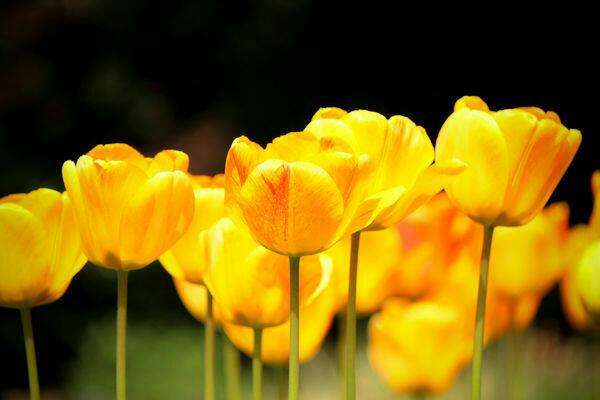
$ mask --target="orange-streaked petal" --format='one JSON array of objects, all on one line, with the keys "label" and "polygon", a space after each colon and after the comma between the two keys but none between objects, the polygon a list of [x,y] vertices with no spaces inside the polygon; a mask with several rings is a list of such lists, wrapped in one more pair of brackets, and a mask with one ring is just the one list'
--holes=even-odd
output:
[{"label": "orange-streaked petal", "polygon": [[289,163],[278,160],[267,160],[254,169],[248,177],[241,191],[241,200],[239,205],[243,212],[244,218],[256,240],[264,246],[281,254],[297,256],[316,253],[331,245],[344,211],[343,199],[333,179],[326,171],[312,163],[300,162]]},{"label": "orange-streaked petal", "polygon": [[140,160],[144,158],[137,150],[127,144],[119,143],[112,143],[114,144],[97,145],[86,154],[93,159],[107,161],[115,161],[132,160],[136,159]]},{"label": "orange-streaked petal", "polygon": [[180,239],[189,227],[194,214],[194,200],[191,179],[179,170],[174,172],[161,172],[149,179],[129,201],[125,208],[120,222],[119,239],[119,252],[121,263],[120,268],[127,270],[142,268],[157,259]]},{"label": "orange-streaked petal", "polygon": [[571,162],[581,142],[581,133],[576,130],[570,130],[549,119],[544,119],[537,123],[537,128],[531,140],[527,153],[522,155],[523,159],[521,169],[522,173],[515,175],[509,184],[504,206],[506,215],[502,216],[497,225],[513,225],[527,223],[541,211]]}]

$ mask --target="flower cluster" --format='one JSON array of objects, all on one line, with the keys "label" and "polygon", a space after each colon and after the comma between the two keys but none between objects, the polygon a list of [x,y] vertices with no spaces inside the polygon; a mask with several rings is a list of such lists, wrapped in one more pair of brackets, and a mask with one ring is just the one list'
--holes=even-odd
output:
[{"label": "flower cluster", "polygon": [[125,362],[127,286],[128,273],[159,260],[172,279],[185,308],[205,325],[205,399],[214,399],[214,331],[220,328],[236,347],[253,358],[253,399],[261,398],[262,363],[289,364],[289,397],[298,399],[300,364],[316,355],[337,314],[342,323],[346,399],[355,400],[356,315],[372,315],[368,328],[368,356],[374,368],[395,392],[436,393],[447,390],[463,367],[473,360],[472,399],[479,399],[483,345],[510,331],[520,332],[530,324],[544,295],[560,281],[567,318],[579,329],[597,330],[600,312],[600,172],[594,173],[592,185],[596,203],[589,225],[569,229],[567,204],[545,205],[574,157],[581,141],[581,132],[564,126],[556,113],[530,107],[493,111],[478,96],[460,98],[441,129],[434,147],[425,130],[405,116],[386,117],[368,110],[347,111],[332,107],[319,109],[303,130],[282,135],[263,148],[243,135],[234,140],[227,155],[224,174],[212,177],[191,175],[187,154],[174,150],[163,150],[150,159],[126,144],[98,145],[77,160],[63,163],[64,194],[47,188],[0,199],[0,306],[21,309],[27,343],[32,398],[39,396],[29,309],[58,299],[86,261],[116,271],[118,277],[117,322],[117,400],[125,399]]}]

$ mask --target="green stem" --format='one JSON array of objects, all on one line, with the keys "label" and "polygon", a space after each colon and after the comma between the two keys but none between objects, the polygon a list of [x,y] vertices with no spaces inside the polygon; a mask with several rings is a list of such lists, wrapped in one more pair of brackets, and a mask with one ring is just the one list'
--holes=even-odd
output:
[{"label": "green stem", "polygon": [[241,381],[240,358],[240,353],[231,342],[228,338],[225,337],[223,342],[225,361],[225,367],[227,398],[231,400],[241,400]]},{"label": "green stem", "polygon": [[283,365],[284,366],[278,366],[276,370],[277,377],[278,395],[278,400],[283,400],[287,398],[287,387],[288,383],[287,380],[288,376],[287,372],[287,368]]},{"label": "green stem", "polygon": [[356,294],[357,276],[358,260],[360,237],[360,231],[352,234],[351,241],[350,258],[348,295],[346,323],[346,357],[345,361],[346,387],[346,400],[356,400],[356,369],[355,365],[356,351]]},{"label": "green stem", "polygon": [[338,322],[337,331],[338,335],[337,342],[338,372],[340,389],[340,398],[344,399],[346,394],[345,377],[346,376],[345,369],[345,355],[346,347],[345,343],[346,329],[346,317],[345,313],[338,313]]},{"label": "green stem", "polygon": [[299,271],[300,257],[294,257],[290,256],[290,330],[289,365],[289,383],[288,396],[289,400],[298,400],[299,394]]},{"label": "green stem", "polygon": [[484,226],[484,234],[478,292],[475,329],[473,349],[472,375],[471,388],[471,400],[480,400],[481,396],[481,383],[482,361],[484,342],[484,327],[488,276],[489,262],[491,250],[492,239],[494,230],[494,226]]},{"label": "green stem", "polygon": [[262,400],[262,362],[261,358],[262,354],[262,328],[254,328],[254,342],[252,364],[253,388],[253,400]]},{"label": "green stem", "polygon": [[215,392],[214,382],[215,374],[214,375],[215,367],[215,328],[213,316],[213,301],[212,294],[207,289],[207,311],[205,321],[205,400],[214,400]]},{"label": "green stem", "polygon": [[127,320],[128,272],[119,270],[117,273],[118,286],[117,299],[117,320],[116,365],[116,400],[126,400],[126,340]]},{"label": "green stem", "polygon": [[509,333],[510,347],[510,365],[509,363],[510,375],[509,385],[510,389],[510,399],[515,400],[519,400],[523,398],[522,394],[521,373],[521,334],[516,329],[512,329]]},{"label": "green stem", "polygon": [[36,359],[34,339],[31,316],[31,308],[20,309],[23,331],[28,371],[30,394],[30,400],[40,400],[40,391],[38,378],[37,363]]}]

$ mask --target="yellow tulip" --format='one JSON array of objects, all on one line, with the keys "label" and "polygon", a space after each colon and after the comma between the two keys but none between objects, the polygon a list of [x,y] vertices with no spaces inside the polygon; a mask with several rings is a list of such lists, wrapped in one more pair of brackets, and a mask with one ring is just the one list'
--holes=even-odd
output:
[{"label": "yellow tulip", "polygon": [[472,327],[464,322],[460,313],[454,308],[430,302],[407,303],[400,300],[390,300],[384,304],[383,310],[372,317],[369,323],[368,355],[371,363],[375,369],[395,392],[424,393],[440,393],[449,389],[457,375],[469,362],[471,355],[471,341]]},{"label": "yellow tulip", "polygon": [[55,301],[63,295],[75,274],[80,271],[86,261],[82,251],[69,199],[66,193],[62,193],[49,189],[39,189],[26,194],[10,195],[0,199],[0,284],[0,306],[25,309]]},{"label": "yellow tulip", "polygon": [[591,315],[594,320],[600,315],[600,239],[594,241],[591,245],[587,247],[581,258],[576,272],[577,286],[582,301],[586,309]]},{"label": "yellow tulip", "polygon": [[[208,298],[209,293],[208,290],[204,284],[197,284],[181,279],[173,279],[177,293],[186,310],[197,320],[201,322],[206,322]],[[216,325],[222,325],[222,320],[221,313],[218,304],[212,303],[212,318]]]},{"label": "yellow tulip", "polygon": [[511,226],[525,224],[535,217],[542,209],[572,160],[581,142],[581,131],[564,127],[557,115],[534,107],[502,110],[494,112],[478,97],[464,97],[456,102],[454,112],[442,126],[436,144],[436,163],[456,157],[468,165],[464,172],[448,183],[446,190],[450,199],[456,206],[472,218],[486,226]]},{"label": "yellow tulip", "polygon": [[356,154],[366,154],[373,160],[375,171],[368,188],[367,202],[377,200],[379,205],[368,224],[363,230],[379,230],[393,226],[431,198],[441,190],[450,176],[462,171],[464,165],[461,161],[448,159],[432,165],[434,158],[434,148],[424,128],[418,126],[408,118],[400,115],[393,116],[388,120],[379,113],[363,110],[357,110],[348,113],[338,108],[321,108],[313,117],[313,121],[304,129],[317,134],[320,138],[335,137],[340,138],[350,144]]},{"label": "yellow tulip", "polygon": [[[398,269],[403,267],[401,256],[402,242],[398,231],[394,228],[378,231],[364,232],[361,237],[361,245],[359,249],[360,266],[357,271],[357,278],[356,309],[359,314],[370,314],[376,311],[381,305],[394,291],[393,278]],[[347,305],[348,291],[350,245],[350,238],[344,238],[326,252],[331,258],[333,262],[333,271],[331,283],[337,295],[337,309],[339,310]]]},{"label": "yellow tulip", "polygon": [[277,138],[264,149],[244,137],[235,139],[227,156],[225,171],[225,203],[233,218],[240,219],[246,224],[255,240],[265,247],[280,254],[296,257],[318,253],[330,247],[341,238],[365,227],[377,205],[376,201],[368,202],[359,209],[365,198],[371,169],[368,155],[354,154],[349,144],[340,139],[327,137],[321,139],[309,131],[288,134]]},{"label": "yellow tulip", "polygon": [[203,272],[208,267],[209,255],[203,238],[211,226],[224,216],[224,198],[223,175],[216,175],[215,177],[199,176],[194,177],[195,214],[191,224],[186,233],[165,253],[159,259],[164,268],[177,280],[183,280],[199,284],[203,283]]},{"label": "yellow tulip", "polygon": [[[310,361],[318,352],[331,326],[335,313],[335,297],[332,288],[327,288],[318,295],[312,302],[301,309],[300,318],[300,324],[299,359],[301,363]],[[262,361],[268,364],[280,365],[288,362],[289,356],[289,333],[290,329],[289,320],[280,325],[267,328],[262,332]],[[224,327],[225,332],[233,344],[249,356],[252,356],[254,350],[253,337],[253,330],[247,327],[226,323]]]},{"label": "yellow tulip", "polygon": [[[287,257],[271,252],[255,242],[245,227],[237,225],[229,218],[221,218],[210,230],[205,238],[210,241],[211,257],[210,267],[205,277],[205,282],[220,308],[223,320],[235,324],[256,328],[262,328],[279,325],[288,320],[290,311],[290,299],[289,290],[290,270]],[[331,259],[324,255],[302,257],[300,264],[299,292],[300,305],[310,303],[314,297],[323,290],[329,281],[331,273]]]},{"label": "yellow tulip", "polygon": [[565,272],[566,266],[563,256],[563,251],[568,230],[568,206],[564,203],[550,205],[533,220],[525,225],[517,227],[500,227],[495,230],[492,246],[491,259],[490,282],[496,289],[509,298],[516,299],[524,295],[535,294],[543,295],[555,284],[561,279]]},{"label": "yellow tulip", "polygon": [[78,159],[77,163],[66,161],[63,166],[63,179],[71,200],[85,255],[94,264],[117,270],[126,271],[142,268],[157,259],[183,236],[191,222],[194,214],[194,198],[191,180],[186,174],[189,162],[186,153],[172,150],[162,151],[153,158],[146,158],[130,146],[123,144],[99,145]]},{"label": "yellow tulip", "polygon": [[[578,284],[579,279],[587,279],[582,272],[582,278],[578,277],[579,271],[583,264],[587,265],[588,273],[593,272],[593,265],[598,262],[595,258],[598,254],[594,252],[595,243],[600,241],[600,171],[595,171],[592,177],[592,192],[594,196],[594,207],[588,225],[581,224],[573,227],[569,233],[565,253],[565,259],[568,263],[568,268],[565,275],[560,284],[562,303],[567,319],[572,326],[579,330],[596,330],[600,328],[591,314],[587,306],[584,301],[584,296],[589,296],[588,300],[592,300],[593,294],[593,287],[591,282]],[[582,290],[588,293],[583,294]],[[590,274],[589,279],[594,274]]]}]

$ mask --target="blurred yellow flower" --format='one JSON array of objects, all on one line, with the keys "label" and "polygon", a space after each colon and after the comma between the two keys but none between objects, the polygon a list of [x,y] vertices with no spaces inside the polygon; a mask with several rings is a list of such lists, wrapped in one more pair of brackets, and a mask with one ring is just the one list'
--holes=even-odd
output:
[{"label": "blurred yellow flower", "polygon": [[72,161],[66,161],[63,166],[63,179],[71,200],[85,255],[94,264],[117,270],[127,271],[141,268],[156,260],[184,234],[191,222],[194,214],[194,198],[191,180],[186,174],[189,161],[185,153],[172,150],[161,151],[153,158],[146,158],[127,144],[96,145],[89,153],[80,157],[76,164]]},{"label": "blurred yellow flower", "polygon": [[439,288],[444,282],[449,269],[461,255],[466,253],[475,260],[479,257],[481,249],[481,227],[463,214],[449,202],[446,194],[442,192],[411,214],[397,226],[403,245],[402,261],[394,276],[394,292],[399,295],[414,298],[418,298],[433,292]]},{"label": "blurred yellow flower", "polygon": [[576,274],[577,284],[577,288],[584,306],[593,319],[597,318],[600,314],[600,239],[594,241],[591,245],[587,247],[580,259]]},{"label": "blurred yellow flower", "polygon": [[566,263],[564,259],[564,250],[568,229],[569,208],[565,202],[551,205],[545,209],[533,220],[525,225],[517,227],[500,227],[495,230],[492,246],[490,276],[490,284],[503,294],[512,299],[517,299],[522,296],[534,294],[543,295],[562,278],[566,269]]},{"label": "blurred yellow flower", "polygon": [[567,129],[561,122],[557,114],[532,107],[502,110],[493,113],[479,97],[463,97],[456,102],[454,112],[442,126],[436,144],[436,163],[456,157],[467,164],[466,170],[447,184],[446,190],[452,202],[470,217],[486,226],[509,226],[525,224],[536,216],[542,209],[572,160],[581,142],[581,132],[574,129]]},{"label": "blurred yellow flower", "polygon": [[217,175],[213,177],[207,176],[193,176],[195,203],[195,213],[191,224],[186,233],[165,253],[159,259],[164,268],[177,280],[183,280],[199,284],[203,283],[204,272],[208,266],[209,249],[205,247],[206,242],[203,238],[211,226],[224,216],[224,175]]},{"label": "blurred yellow flower", "polygon": [[318,253],[328,248],[341,238],[363,228],[378,204],[374,201],[369,203],[358,212],[358,208],[365,198],[370,172],[368,156],[353,153],[351,146],[341,139],[327,137],[321,139],[311,132],[306,131],[287,134],[277,138],[264,149],[244,137],[235,138],[227,156],[225,171],[226,206],[234,218],[243,220],[257,242],[269,249],[283,255],[300,256]]},{"label": "blurred yellow flower", "polygon": [[[290,271],[288,258],[265,249],[253,240],[246,227],[237,225],[229,218],[221,218],[210,230],[205,238],[210,241],[211,255],[210,267],[204,281],[218,304],[224,321],[254,328],[262,328],[279,325],[288,320],[290,311],[290,299],[289,290]],[[331,259],[325,255],[301,257],[300,266],[299,288],[300,306],[311,302],[328,284],[331,274]]]},{"label": "blurred yellow flower", "polygon": [[393,226],[435,195],[443,188],[450,176],[462,171],[464,165],[461,161],[448,159],[432,165],[434,158],[434,148],[424,128],[418,126],[408,118],[400,115],[393,116],[388,120],[379,113],[363,110],[348,112],[338,108],[321,108],[313,117],[312,122],[304,129],[317,134],[320,138],[338,137],[350,144],[356,154],[366,154],[373,160],[375,171],[368,188],[368,201],[377,200],[379,205],[365,230],[378,230]]},{"label": "blurred yellow flower", "polygon": [[13,194],[0,199],[0,284],[0,306],[15,308],[29,308],[55,301],[63,295],[75,274],[80,271],[86,261],[81,249],[80,241],[67,194],[48,189],[39,189],[26,194]]},{"label": "blurred yellow flower", "polygon": [[407,303],[401,300],[394,299],[384,303],[382,311],[374,315],[369,322],[368,355],[375,370],[381,375],[392,390],[399,393],[440,393],[449,389],[457,375],[470,362],[472,347],[472,327],[463,320],[459,311],[454,308],[430,302]]},{"label": "blurred yellow flower", "polygon": [[[204,284],[197,284],[181,279],[173,279],[174,284],[178,295],[186,310],[197,320],[201,322],[205,322],[207,313],[208,296],[209,294],[208,290]],[[212,318],[216,325],[222,325],[222,320],[221,313],[218,304],[212,302]]]},{"label": "blurred yellow flower", "polygon": [[[359,314],[370,314],[379,309],[381,305],[392,293],[394,288],[392,279],[397,270],[403,268],[401,256],[402,242],[399,233],[395,228],[378,231],[364,232],[361,236],[361,244],[359,250],[360,266],[357,271],[357,278],[356,309]],[[331,258],[333,262],[333,272],[330,284],[335,292],[337,298],[336,302],[338,311],[346,306],[348,295],[349,265],[351,239],[348,237],[340,241],[326,252]]]},{"label": "blurred yellow flower", "polygon": [[[299,327],[300,327],[299,358],[301,363],[309,361],[317,354],[331,326],[335,313],[335,297],[332,288],[328,287],[315,298],[312,302],[301,309]],[[281,365],[287,363],[289,358],[289,335],[290,329],[289,320],[282,324],[264,329],[262,333],[262,361],[268,364]],[[247,327],[226,323],[224,327],[225,332],[234,345],[251,357],[253,353],[253,330]]]},{"label": "blurred yellow flower", "polygon": [[[600,327],[593,323],[593,318],[584,302],[582,289],[588,291],[593,290],[592,285],[586,290],[584,282],[580,287],[578,275],[583,263],[587,264],[587,268],[593,269],[593,265],[598,263],[594,250],[595,243],[600,240],[600,171],[595,171],[592,177],[592,191],[594,198],[594,207],[588,225],[581,224],[572,228],[569,233],[565,253],[565,259],[568,264],[568,269],[560,284],[562,303],[567,319],[572,326],[579,330],[586,330],[591,329],[596,330]],[[593,296],[590,292],[587,296]]]}]

